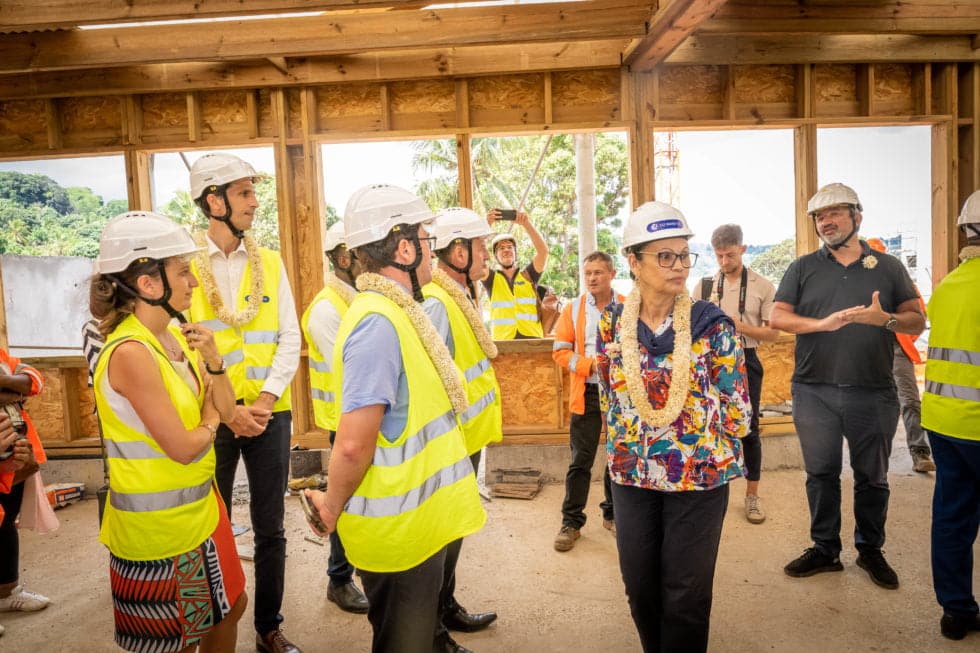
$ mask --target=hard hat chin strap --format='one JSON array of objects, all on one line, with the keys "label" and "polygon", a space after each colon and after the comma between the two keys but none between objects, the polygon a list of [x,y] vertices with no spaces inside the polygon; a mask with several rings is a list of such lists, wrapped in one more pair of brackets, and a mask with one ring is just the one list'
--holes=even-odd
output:
[{"label": "hard hat chin strap", "polygon": [[450,247],[455,244],[465,244],[466,248],[467,256],[466,264],[461,267],[457,266],[448,260],[448,255],[441,259],[449,268],[458,273],[463,275],[472,298],[476,301],[476,294],[475,287],[469,273],[471,269],[473,260],[472,247],[472,239],[458,238],[450,242]]},{"label": "hard hat chin strap", "polygon": [[216,220],[225,224],[229,230],[237,239],[242,240],[245,235],[244,231],[234,226],[231,220],[231,208],[226,193],[226,186],[216,187],[212,186],[205,193],[216,195],[221,198],[225,207],[225,214],[220,216],[208,214],[210,218]]},{"label": "hard hat chin strap", "polygon": [[389,262],[391,266],[397,269],[408,273],[410,277],[413,295],[413,299],[418,303],[422,303],[424,299],[418,279],[416,271],[422,261],[422,248],[417,232],[407,239],[414,244],[415,251],[415,260],[409,264],[403,264],[393,261]]},{"label": "hard hat chin strap", "polygon": [[166,275],[164,260],[157,260],[156,263],[163,285],[163,294],[158,298],[148,298],[139,294],[139,292],[129,286],[119,278],[113,274],[104,274],[104,276],[112,281],[119,288],[129,295],[152,306],[160,306],[173,318],[182,324],[188,323],[183,314],[172,307],[169,302],[172,296],[172,290]]}]

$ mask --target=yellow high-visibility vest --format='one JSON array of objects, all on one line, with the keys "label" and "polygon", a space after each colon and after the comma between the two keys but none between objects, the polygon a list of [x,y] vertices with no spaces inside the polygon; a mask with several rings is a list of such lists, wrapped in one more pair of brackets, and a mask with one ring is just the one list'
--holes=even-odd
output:
[{"label": "yellow high-visibility vest", "polygon": [[[209,447],[201,457],[187,465],[176,462],[166,455],[124,397],[111,388],[107,373],[109,361],[115,348],[127,341],[138,341],[146,345],[153,353],[168,393],[161,401],[172,401],[185,428],[191,429],[199,425],[204,397],[204,383],[198,378],[199,391],[195,393],[174,369],[158,340],[135,316],[130,315],[110,334],[98,360],[93,382],[99,418],[102,425],[109,471],[110,488],[99,539],[114,555],[127,560],[154,560],[171,557],[194,549],[212,534],[218,523],[219,502],[212,494],[215,456],[213,447]],[[187,361],[196,360],[176,327],[170,327]]]},{"label": "yellow high-visibility vest", "polygon": [[502,440],[502,414],[500,390],[491,362],[486,356],[475,336],[473,330],[462,311],[450,295],[436,283],[430,283],[422,288],[424,296],[438,298],[446,308],[454,344],[454,361],[465,379],[469,407],[459,418],[466,442],[468,454],[476,453],[489,443]]},{"label": "yellow high-visibility vest", "polygon": [[311,336],[308,328],[311,311],[320,301],[328,301],[342,318],[349,306],[335,290],[327,286],[316,295],[301,318],[301,326],[308,345],[309,371],[313,410],[315,423],[320,428],[332,431],[336,431],[339,420],[339,409],[335,400],[334,376],[332,372],[333,351],[321,352]]},{"label": "yellow high-visibility vest", "polygon": [[[381,314],[391,322],[397,334],[408,386],[409,407],[405,428],[393,443],[379,431],[371,465],[339,517],[337,527],[349,560],[356,568],[379,573],[405,571],[422,563],[451,542],[476,532],[483,526],[486,516],[481,504],[475,478],[457,419],[438,373],[408,317],[395,303],[378,293],[362,292],[357,295],[341,322],[336,342],[343,343],[368,314]],[[334,349],[333,366],[337,387],[342,392],[344,374],[353,372],[342,368],[343,346]]]},{"label": "yellow high-visibility vest", "polygon": [[[235,391],[236,398],[250,405],[257,399],[269,374],[278,342],[279,327],[278,310],[278,294],[282,265],[279,253],[260,247],[263,276],[263,297],[258,313],[252,321],[240,327],[232,327],[218,319],[204,292],[202,284],[194,289],[188,315],[191,322],[201,322],[213,331],[216,344],[224,360],[228,376]],[[247,305],[252,282],[249,268],[247,265],[235,296],[235,311],[242,311]],[[274,405],[273,411],[283,411],[291,409],[290,390],[288,384]],[[191,269],[199,280],[196,261],[192,261]]]},{"label": "yellow high-visibility vest", "polygon": [[505,340],[514,339],[518,333],[527,337],[540,338],[544,335],[537,311],[537,293],[534,286],[523,272],[516,273],[512,290],[504,273],[498,271],[495,275],[490,297],[491,332],[494,340]]},{"label": "yellow high-visibility vest", "polygon": [[927,308],[930,326],[925,374],[925,389],[922,397],[921,412],[922,427],[947,436],[980,442],[980,326],[980,312],[974,299],[980,286],[980,257],[966,260],[946,276],[933,292]]}]

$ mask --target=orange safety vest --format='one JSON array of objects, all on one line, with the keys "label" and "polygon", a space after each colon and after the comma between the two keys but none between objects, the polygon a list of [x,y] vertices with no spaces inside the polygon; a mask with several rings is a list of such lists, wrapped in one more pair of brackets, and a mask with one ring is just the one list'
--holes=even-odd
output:
[{"label": "orange safety vest", "polygon": [[[917,337],[911,334],[901,333],[896,333],[896,339],[905,354],[913,364],[922,364],[923,362],[919,353],[914,344]],[[926,312],[926,306],[917,287],[914,286],[923,314]]]}]

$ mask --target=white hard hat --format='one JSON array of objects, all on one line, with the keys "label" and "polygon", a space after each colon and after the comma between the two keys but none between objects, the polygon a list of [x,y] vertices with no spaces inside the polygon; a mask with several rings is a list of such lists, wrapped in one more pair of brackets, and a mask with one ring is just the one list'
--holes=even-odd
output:
[{"label": "white hard hat", "polygon": [[208,187],[221,186],[243,178],[249,178],[253,180],[260,176],[251,165],[235,155],[222,153],[205,154],[196,160],[190,169],[190,177],[191,197],[195,200],[199,199]]},{"label": "white hard hat", "polygon": [[627,220],[623,230],[622,251],[624,256],[628,254],[628,250],[633,246],[652,241],[678,237],[689,238],[694,235],[690,229],[682,212],[667,203],[652,201],[643,204],[632,213]]},{"label": "white hard hat", "polygon": [[963,206],[957,221],[957,226],[963,226],[969,224],[980,224],[980,190],[972,193],[966,200]]},{"label": "white hard hat", "polygon": [[471,239],[487,236],[492,232],[486,219],[468,208],[454,207],[442,210],[438,212],[429,233],[436,237],[434,249],[438,251],[447,247],[456,238]]},{"label": "white hard hat", "polygon": [[424,200],[407,190],[393,185],[380,184],[362,187],[351,196],[345,209],[343,220],[347,247],[352,249],[384,239],[396,225],[405,224],[411,225],[429,222],[434,218],[434,214]]},{"label": "white hard hat", "polygon": [[863,210],[857,194],[853,189],[846,185],[841,183],[831,183],[820,188],[808,201],[807,210],[808,215],[813,215],[822,209],[843,204],[852,205],[859,211]]},{"label": "white hard hat", "polygon": [[159,214],[151,212],[133,211],[115,216],[106,223],[100,239],[100,251],[95,266],[96,274],[106,274],[124,271],[133,262],[140,259],[160,260],[175,256],[191,254],[203,249],[196,244],[186,228]]},{"label": "white hard hat", "polygon": [[324,242],[324,252],[332,252],[336,247],[346,244],[346,238],[343,220],[340,220],[327,229]]},{"label": "white hard hat", "polygon": [[491,242],[490,249],[491,252],[495,253],[496,247],[502,242],[509,241],[514,243],[515,249],[517,245],[517,240],[512,234],[506,233],[500,233],[493,238]]}]

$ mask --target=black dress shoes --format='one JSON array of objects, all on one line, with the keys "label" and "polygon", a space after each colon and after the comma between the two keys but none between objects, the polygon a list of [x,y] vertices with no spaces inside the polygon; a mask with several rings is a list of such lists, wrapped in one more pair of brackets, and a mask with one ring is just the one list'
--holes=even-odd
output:
[{"label": "black dress shoes", "polygon": [[464,647],[456,642],[447,631],[444,631],[436,636],[435,642],[434,651],[438,653],[474,653],[471,650]]},{"label": "black dress shoes", "polygon": [[364,614],[368,612],[369,608],[369,601],[362,591],[357,587],[353,581],[342,584],[335,584],[332,582],[328,583],[327,594],[328,600],[334,603],[341,609],[349,613]]},{"label": "black dress shoes", "polygon": [[450,630],[465,632],[475,632],[484,629],[497,619],[497,614],[494,612],[476,613],[470,614],[457,602],[453,601],[452,606],[443,614],[443,624]]}]

